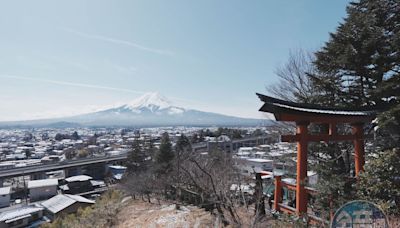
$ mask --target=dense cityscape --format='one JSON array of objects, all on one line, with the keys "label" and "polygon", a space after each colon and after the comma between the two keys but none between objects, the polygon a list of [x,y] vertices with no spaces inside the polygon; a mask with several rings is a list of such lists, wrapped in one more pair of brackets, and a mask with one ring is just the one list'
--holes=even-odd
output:
[{"label": "dense cityscape", "polygon": [[[36,219],[33,222],[30,218],[29,223],[38,224],[55,219],[57,215],[64,213],[71,205],[61,205],[66,197],[71,197],[76,203],[90,205],[94,203],[96,198],[120,181],[126,171],[125,161],[129,152],[133,150],[133,144],[137,140],[143,143],[150,141],[154,145],[155,149],[159,149],[162,135],[167,133],[171,140],[172,145],[175,146],[180,137],[184,135],[191,139],[193,151],[205,155],[209,152],[218,149],[232,154],[237,159],[236,163],[241,172],[248,176],[255,171],[271,171],[279,166],[284,169],[286,159],[286,170],[294,170],[295,161],[290,159],[295,155],[294,146],[286,143],[279,143],[279,131],[274,127],[252,127],[228,129],[215,127],[206,129],[195,127],[166,127],[162,128],[149,128],[137,129],[115,128],[41,129],[0,129],[0,148],[1,154],[0,171],[2,175],[1,201],[2,223],[9,223],[7,219],[17,215],[24,217],[28,215]],[[19,171],[15,174],[9,173],[14,170]],[[231,138],[224,133],[231,133]],[[55,212],[55,204],[59,207]],[[62,170],[60,166],[67,166]],[[91,162],[89,164],[79,162]]]},{"label": "dense cityscape", "polygon": [[0,228],[164,228],[211,227],[244,228],[369,227],[400,228],[400,0],[355,0],[333,1],[305,0],[279,1],[232,1],[228,0],[176,1],[143,0],[128,1],[77,0],[0,1]]}]

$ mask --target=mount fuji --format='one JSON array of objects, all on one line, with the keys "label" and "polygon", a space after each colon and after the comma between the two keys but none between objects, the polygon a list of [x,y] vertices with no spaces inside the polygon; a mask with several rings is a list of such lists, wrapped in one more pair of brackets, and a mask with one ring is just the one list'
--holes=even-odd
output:
[{"label": "mount fuji", "polygon": [[[230,116],[214,113],[201,111],[174,106],[168,99],[158,93],[147,93],[142,96],[128,103],[118,107],[102,110],[96,112],[69,117],[43,120],[21,121],[10,123],[7,125],[25,125],[38,126],[36,125],[46,126],[50,125],[55,126],[62,125],[65,127],[70,125],[93,126],[124,126],[147,127],[178,126],[255,126],[265,124],[266,120],[243,118]],[[5,122],[0,125],[5,125]]]}]

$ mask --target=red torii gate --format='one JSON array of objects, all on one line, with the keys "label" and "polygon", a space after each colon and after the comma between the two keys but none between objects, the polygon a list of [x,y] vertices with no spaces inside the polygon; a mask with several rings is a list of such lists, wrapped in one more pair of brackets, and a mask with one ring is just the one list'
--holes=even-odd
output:
[{"label": "red torii gate", "polygon": [[[307,192],[311,191],[305,187],[305,183],[307,175],[307,156],[308,142],[333,141],[353,141],[355,152],[355,173],[357,177],[362,170],[365,162],[364,155],[364,134],[363,127],[365,123],[370,123],[376,116],[375,111],[349,110],[340,110],[333,108],[320,107],[315,105],[295,103],[274,98],[257,93],[257,95],[264,104],[259,111],[272,113],[277,121],[288,121],[296,123],[296,134],[281,136],[281,141],[286,142],[297,142],[297,171],[296,186],[287,186],[296,191],[296,214],[300,216],[307,213]],[[307,132],[309,123],[326,124],[330,125],[328,134],[311,135]],[[279,201],[281,197],[281,187],[280,176],[275,179],[275,196],[274,209],[280,211]],[[339,135],[337,131],[337,124],[344,124],[342,123],[350,124],[352,128],[352,134],[348,135]]]}]

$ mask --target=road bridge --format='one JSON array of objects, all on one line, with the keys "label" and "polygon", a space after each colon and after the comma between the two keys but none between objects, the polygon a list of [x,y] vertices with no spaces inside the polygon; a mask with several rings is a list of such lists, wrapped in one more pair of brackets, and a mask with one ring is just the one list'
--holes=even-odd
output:
[{"label": "road bridge", "polygon": [[127,155],[120,155],[118,156],[107,156],[91,158],[87,158],[75,160],[71,160],[66,162],[59,162],[50,164],[40,165],[35,165],[23,167],[14,168],[10,169],[0,170],[0,180],[21,176],[37,174],[38,173],[43,173],[51,171],[68,169],[91,165],[101,163],[107,163],[112,162],[123,161],[127,159]]},{"label": "road bridge", "polygon": [[193,152],[194,151],[209,151],[218,147],[219,148],[226,151],[231,152],[237,151],[240,147],[251,147],[255,146],[272,142],[274,140],[274,136],[272,135],[261,135],[263,136],[258,136],[248,137],[240,139],[235,139],[228,141],[210,141],[197,143],[192,145]]}]

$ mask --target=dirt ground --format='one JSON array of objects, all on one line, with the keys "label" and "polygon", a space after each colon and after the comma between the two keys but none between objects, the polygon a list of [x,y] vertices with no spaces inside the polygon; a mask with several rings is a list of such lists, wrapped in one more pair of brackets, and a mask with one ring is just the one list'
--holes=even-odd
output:
[{"label": "dirt ground", "polygon": [[156,202],[150,204],[141,200],[132,200],[128,205],[122,209],[118,215],[117,224],[115,227],[120,228],[159,228],[163,227],[172,228],[178,227],[189,228],[195,228],[218,227],[218,221],[208,212],[202,209],[192,206],[180,206],[178,210],[175,204],[163,202],[160,203],[160,205]]},{"label": "dirt ground", "polygon": [[[217,228],[222,226],[219,220],[211,214],[203,209],[193,206],[181,206],[177,209],[176,204],[169,202],[160,202],[160,204],[155,200],[151,203],[145,202],[141,200],[129,200],[126,205],[119,212],[116,219],[117,222],[114,228]],[[297,227],[293,224],[285,223],[279,223],[275,220],[269,217],[265,223],[259,224],[255,227]],[[400,227],[400,218],[390,218],[389,221],[390,227]],[[238,210],[238,212],[242,218],[250,217],[249,211],[245,210]],[[243,221],[246,228],[251,222],[249,221]]]}]

